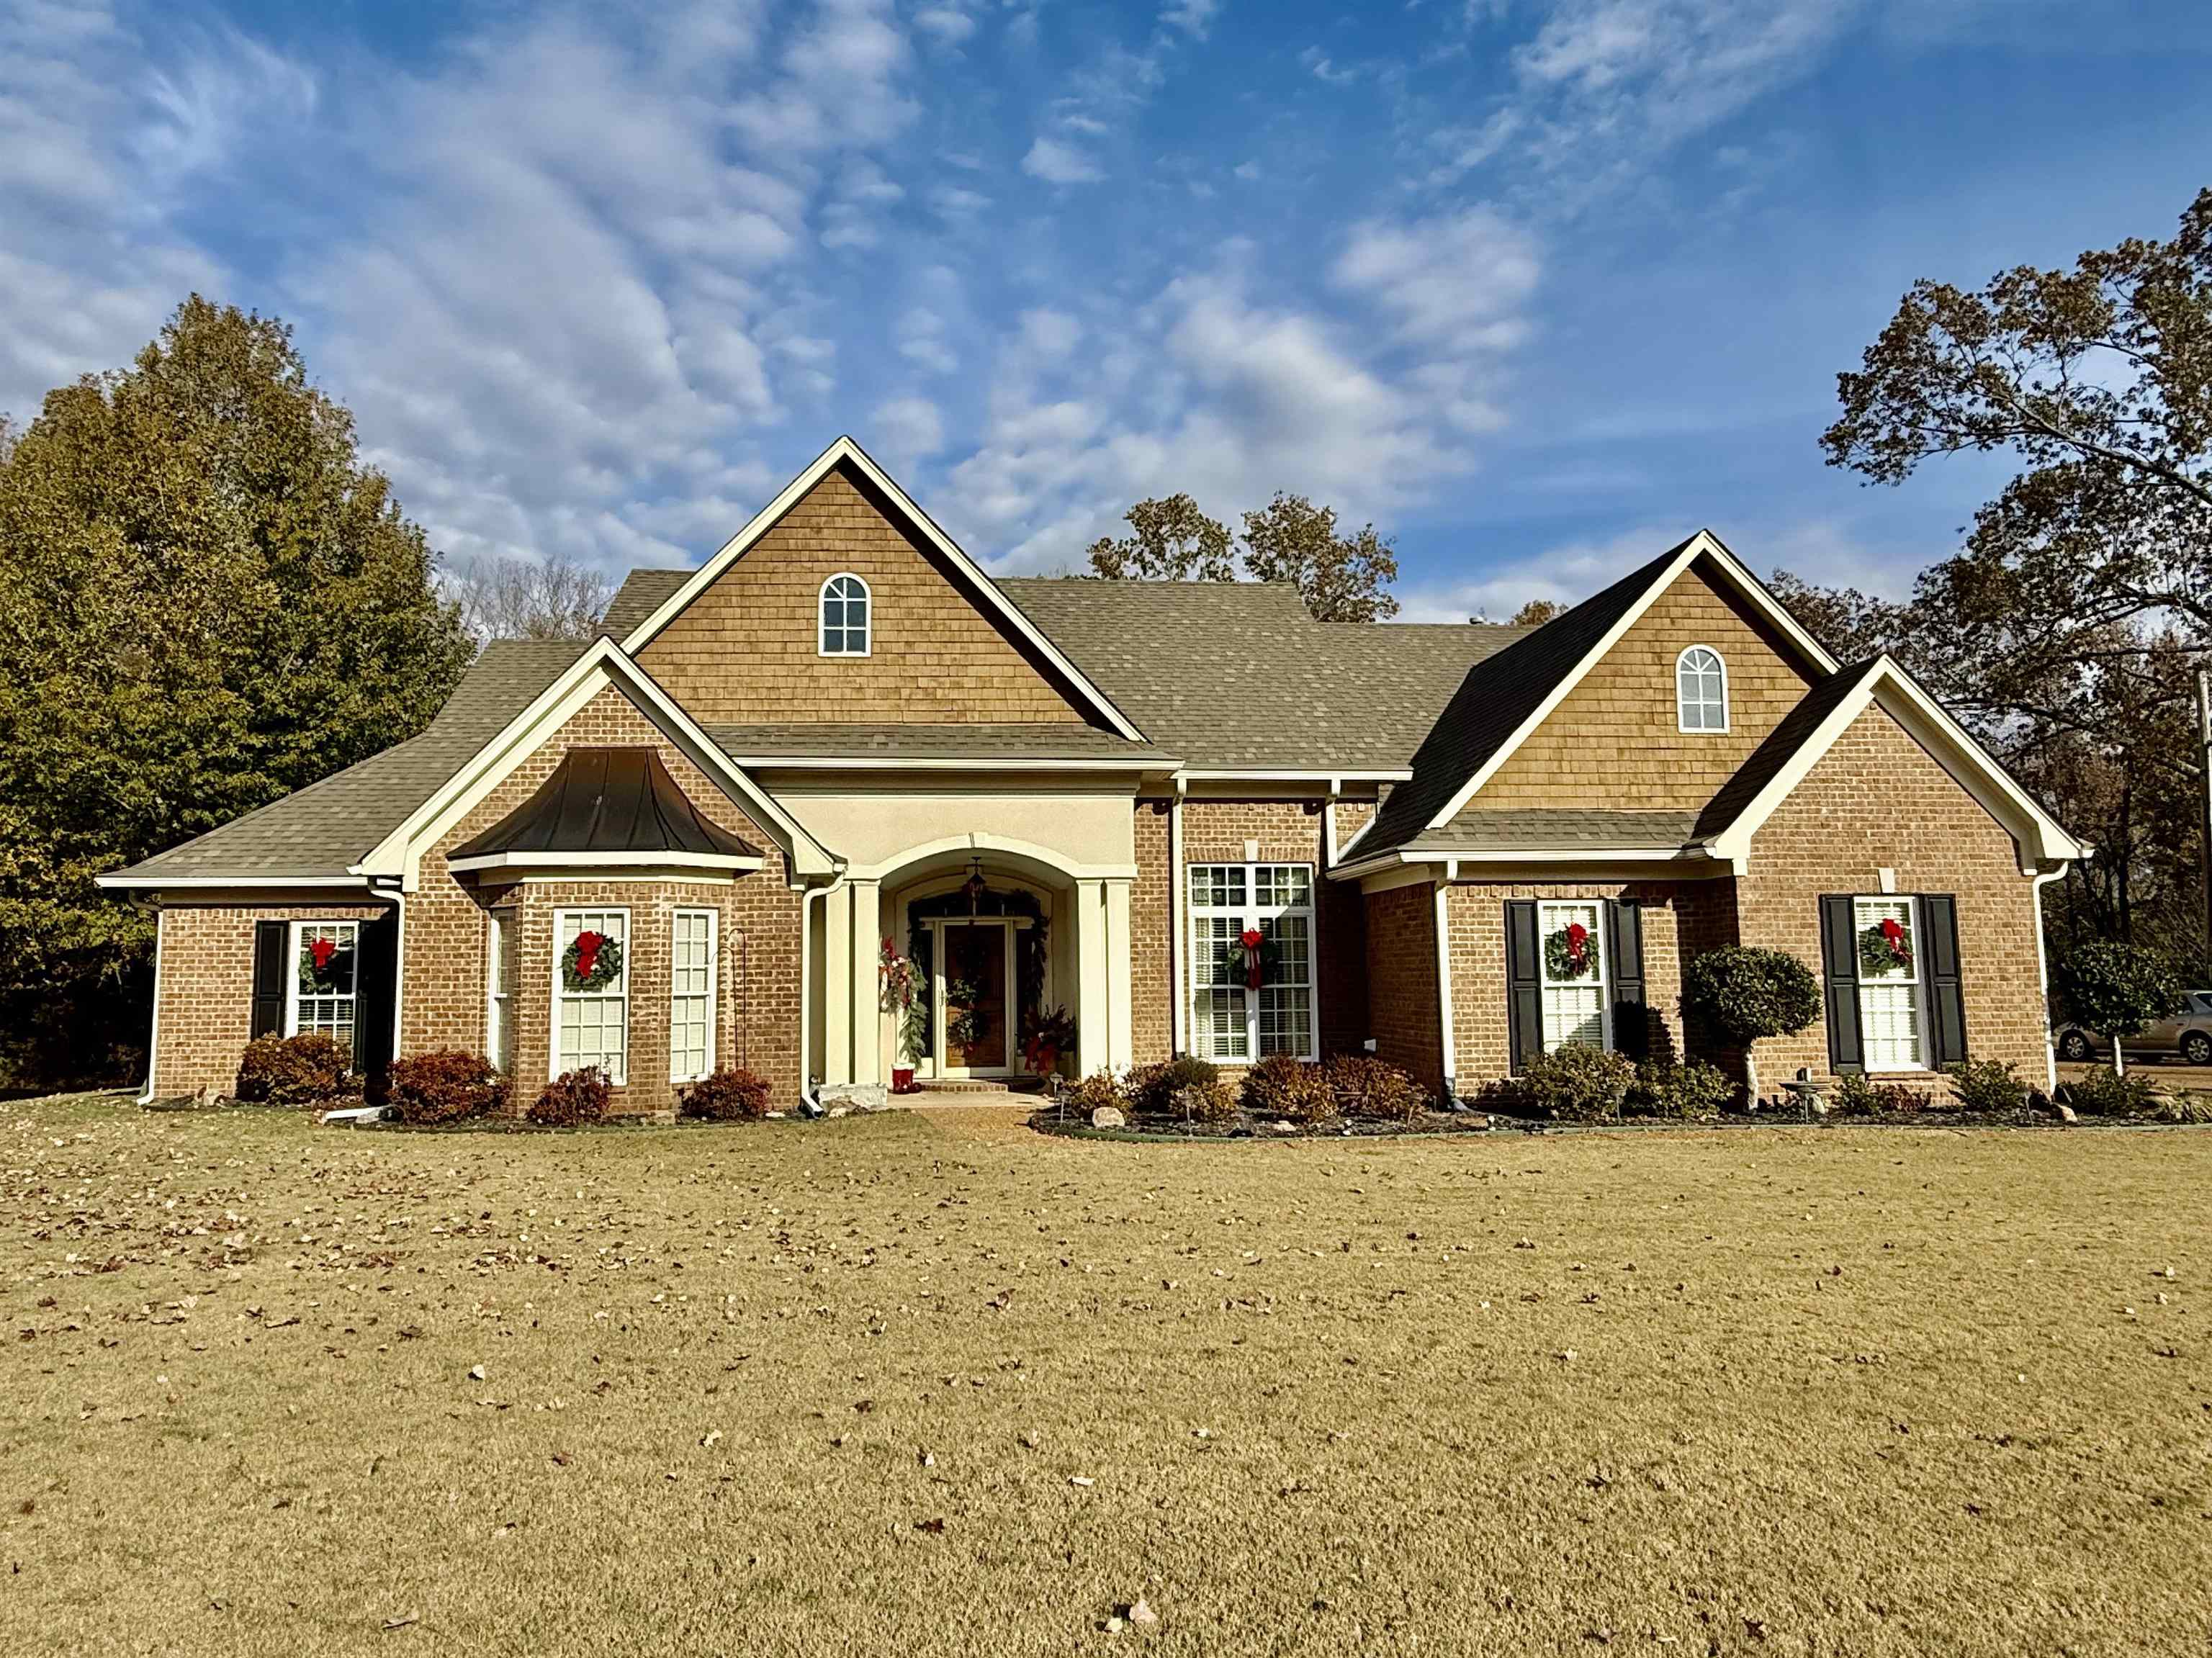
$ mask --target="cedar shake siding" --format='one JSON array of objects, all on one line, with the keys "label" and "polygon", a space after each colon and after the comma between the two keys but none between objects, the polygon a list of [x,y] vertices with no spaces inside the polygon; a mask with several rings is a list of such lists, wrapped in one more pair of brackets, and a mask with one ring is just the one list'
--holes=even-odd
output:
[{"label": "cedar shake siding", "polygon": [[[1818,908],[1822,894],[1876,895],[1882,868],[1892,870],[1898,894],[1953,894],[1956,901],[1967,1057],[2012,1062],[2032,1084],[2042,1086],[2047,1063],[2047,1011],[2039,977],[2038,908],[2033,883],[2020,872],[2018,851],[2009,833],[1885,711],[1871,707],[1852,724],[1754,835],[1748,872],[1736,882],[1741,942],[1788,950],[1822,974]],[[1802,1066],[1821,1077],[1830,1071],[1826,1028],[1818,1023],[1796,1037],[1769,1039],[1758,1046],[1762,1078],[1786,1078]]]},{"label": "cedar shake siding", "polygon": [[[977,724],[1085,723],[1049,675],[945,573],[934,552],[898,526],[859,476],[842,468],[832,471],[638,653],[638,661],[693,719],[707,726],[829,723]],[[842,572],[860,575],[871,589],[871,654],[824,658],[818,653],[819,592],[825,580]]]},{"label": "cedar shake siding", "polygon": [[[552,989],[551,930],[554,908],[628,907],[631,937],[626,953],[629,1005],[628,1085],[616,1091],[615,1110],[671,1110],[675,1096],[668,1078],[670,911],[678,905],[714,908],[719,914],[716,1063],[745,1063],[769,1080],[785,1109],[795,1104],[799,1085],[799,896],[785,884],[782,856],[774,840],[660,732],[619,687],[609,686],[553,733],[421,858],[421,890],[407,898],[403,950],[404,987],[400,1054],[452,1047],[482,1051],[487,1027],[488,908],[515,905],[521,926],[514,989],[516,1104],[526,1108],[546,1081]],[[763,868],[726,884],[603,879],[474,884],[448,872],[447,856],[530,799],[574,746],[651,747],[690,803],[714,824],[763,849]]]},{"label": "cedar shake siding", "polygon": [[[1609,811],[1677,810],[1693,813],[1705,805],[1804,695],[1809,683],[1792,649],[1744,601],[1716,585],[1694,562],[1667,588],[1468,803],[1463,812],[1598,805]],[[1725,663],[1729,729],[1724,732],[1678,731],[1675,670],[1679,653],[1692,645],[1710,646]]]},{"label": "cedar shake siding", "polygon": [[151,1093],[156,1098],[198,1092],[204,1089],[225,1096],[232,1091],[252,1028],[256,922],[266,920],[371,920],[391,914],[390,905],[356,900],[285,906],[199,905],[183,902],[165,906],[161,917],[161,972],[155,992],[156,1029]]}]

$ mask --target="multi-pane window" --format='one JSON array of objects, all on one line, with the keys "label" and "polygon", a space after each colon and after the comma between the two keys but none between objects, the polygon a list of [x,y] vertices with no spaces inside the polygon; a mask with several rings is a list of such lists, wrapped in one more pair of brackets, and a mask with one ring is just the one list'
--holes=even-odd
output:
[{"label": "multi-pane window", "polygon": [[1608,1047],[1608,963],[1601,943],[1601,907],[1596,902],[1544,902],[1537,906],[1543,1048],[1547,1054],[1566,1046]]},{"label": "multi-pane window", "polygon": [[357,1053],[356,1038],[359,925],[358,921],[296,921],[292,927],[287,1034],[321,1033],[351,1052]]},{"label": "multi-pane window", "polygon": [[1921,1069],[1926,1065],[1916,903],[1910,896],[1883,896],[1854,898],[1853,921],[1858,954],[1858,998],[1863,1066],[1869,1072]]},{"label": "multi-pane window", "polygon": [[673,914],[672,945],[671,1080],[679,1083],[698,1080],[714,1069],[716,914],[711,909],[679,909]]},{"label": "multi-pane window", "polygon": [[1710,647],[1692,646],[1680,653],[1677,665],[1679,729],[1685,732],[1724,732],[1729,729],[1725,671],[1722,657]]},{"label": "multi-pane window", "polygon": [[[627,1081],[628,950],[628,911],[621,909],[556,911],[554,976],[557,1035],[550,1072],[555,1075],[592,1066],[603,1071],[613,1084]],[[570,985],[571,948],[587,932],[615,944],[623,959],[618,969],[598,984]],[[604,944],[593,956],[595,963],[605,956]]]},{"label": "multi-pane window", "polygon": [[840,573],[823,583],[820,597],[820,653],[824,656],[868,656],[871,650],[871,596],[867,585],[857,575]]},{"label": "multi-pane window", "polygon": [[[1304,865],[1200,865],[1188,870],[1191,931],[1192,1047],[1199,1056],[1219,1061],[1243,1062],[1279,1053],[1309,1058],[1316,1054],[1312,868]],[[1261,986],[1251,988],[1251,957],[1243,942],[1247,932],[1258,936]]]},{"label": "multi-pane window", "polygon": [[488,997],[486,1053],[495,1065],[504,1072],[513,1069],[514,992],[515,975],[514,923],[510,912],[493,911],[489,915],[487,976]]}]

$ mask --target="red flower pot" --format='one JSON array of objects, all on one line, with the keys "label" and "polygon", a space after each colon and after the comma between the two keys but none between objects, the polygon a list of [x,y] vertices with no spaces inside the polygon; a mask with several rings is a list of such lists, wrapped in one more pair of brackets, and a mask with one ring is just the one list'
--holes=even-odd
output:
[{"label": "red flower pot", "polygon": [[892,1093],[898,1095],[905,1095],[919,1091],[915,1083],[915,1072],[912,1066],[894,1066],[892,1073]]}]

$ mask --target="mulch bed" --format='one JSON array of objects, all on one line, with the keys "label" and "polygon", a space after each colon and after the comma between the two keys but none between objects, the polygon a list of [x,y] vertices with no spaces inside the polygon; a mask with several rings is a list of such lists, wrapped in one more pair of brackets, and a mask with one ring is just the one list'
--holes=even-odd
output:
[{"label": "mulch bed", "polygon": [[1607,1121],[1571,1122],[1472,1109],[1457,1112],[1424,1111],[1410,1121],[1345,1120],[1278,1129],[1269,1122],[1245,1120],[1211,1124],[1139,1116],[1120,1127],[1097,1127],[1083,1118],[1048,1105],[1031,1114],[1028,1123],[1038,1132],[1078,1139],[1145,1142],[1391,1139],[1519,1133],[1531,1134],[1701,1130],[1716,1131],[1858,1127],[1954,1130],[1996,1128],[2042,1130],[2087,1127],[2170,1128],[2195,1126],[2152,1117],[2118,1118],[2084,1117],[2071,1126],[2048,1112],[1979,1114],[1952,1109],[1808,1116],[1784,1110],[1692,1120],[1630,1116]]}]

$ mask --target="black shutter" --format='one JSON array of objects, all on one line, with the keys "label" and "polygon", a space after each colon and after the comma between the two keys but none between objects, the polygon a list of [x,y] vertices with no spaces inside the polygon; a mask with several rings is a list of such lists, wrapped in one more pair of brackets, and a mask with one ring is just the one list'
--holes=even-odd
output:
[{"label": "black shutter", "polygon": [[1640,905],[1633,901],[1608,901],[1603,907],[1606,956],[1613,975],[1613,1033],[1615,1049],[1638,1060],[1647,1056],[1650,1044],[1649,1017],[1646,1004]]},{"label": "black shutter", "polygon": [[1919,899],[1923,932],[1923,958],[1925,964],[1930,1023],[1930,1063],[1936,1070],[1967,1060],[1955,898],[1950,895],[1922,895]]},{"label": "black shutter", "polygon": [[1506,958],[1509,1004],[1510,1058],[1512,1072],[1519,1074],[1528,1060],[1542,1053],[1542,1026],[1537,910],[1535,901],[1506,901],[1505,905]]},{"label": "black shutter", "polygon": [[290,924],[281,920],[259,920],[255,922],[250,1035],[254,1039],[283,1033],[286,982],[285,946]]},{"label": "black shutter", "polygon": [[380,1102],[385,1078],[393,1054],[393,1029],[398,990],[398,914],[394,910],[361,923],[356,962],[356,996],[355,1035],[356,1062],[368,1084],[371,1097]]},{"label": "black shutter", "polygon": [[1824,896],[1820,899],[1820,928],[1826,983],[1826,1006],[1830,1068],[1835,1073],[1864,1070],[1858,1005],[1857,947],[1851,896]]}]

